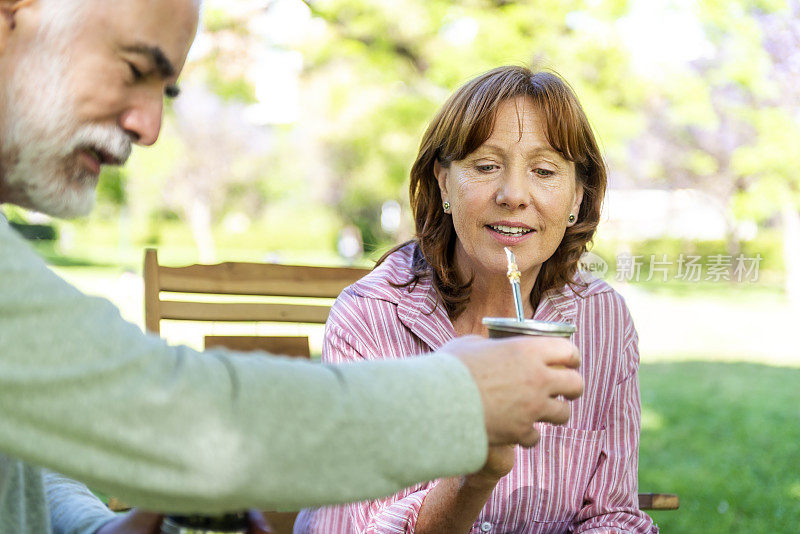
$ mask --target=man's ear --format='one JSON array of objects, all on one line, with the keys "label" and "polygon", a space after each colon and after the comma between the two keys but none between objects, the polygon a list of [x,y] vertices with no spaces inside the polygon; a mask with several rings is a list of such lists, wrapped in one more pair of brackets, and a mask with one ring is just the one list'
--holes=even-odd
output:
[{"label": "man's ear", "polygon": [[10,6],[3,2],[0,2],[0,56],[4,53],[9,36],[15,25],[13,12],[11,11]]},{"label": "man's ear", "polygon": [[11,33],[14,29],[16,25],[16,14],[19,10],[27,7],[33,4],[37,0],[0,0],[0,54],[4,53],[7,43]]}]

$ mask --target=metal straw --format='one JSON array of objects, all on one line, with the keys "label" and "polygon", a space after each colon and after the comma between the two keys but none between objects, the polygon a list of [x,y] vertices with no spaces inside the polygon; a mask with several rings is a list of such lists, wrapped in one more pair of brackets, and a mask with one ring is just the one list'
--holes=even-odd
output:
[{"label": "metal straw", "polygon": [[522,301],[520,289],[520,272],[517,266],[515,255],[513,253],[508,247],[504,247],[507,256],[508,266],[507,275],[511,284],[517,319],[520,322],[524,321],[524,317]]}]

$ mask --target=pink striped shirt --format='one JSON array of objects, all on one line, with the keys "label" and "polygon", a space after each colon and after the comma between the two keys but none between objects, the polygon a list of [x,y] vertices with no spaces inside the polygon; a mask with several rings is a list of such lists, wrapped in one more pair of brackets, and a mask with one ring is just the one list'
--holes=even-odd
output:
[{"label": "pink striped shirt", "polygon": [[[638,509],[637,481],[640,411],[637,334],[623,298],[604,282],[594,279],[579,297],[567,288],[545,295],[533,318],[548,321],[565,321],[578,325],[573,340],[581,352],[585,393],[572,404],[572,416],[567,426],[536,424],[542,437],[538,445],[531,449],[517,448],[515,466],[509,474],[500,480],[469,532],[526,533],[604,532],[658,533],[650,517]],[[393,288],[389,282],[404,282],[410,278],[413,244],[394,253],[375,271],[347,289],[339,297],[328,320],[322,359],[330,363],[387,358],[402,358],[434,351],[456,335],[429,279],[420,281],[414,288]],[[413,533],[422,502],[437,480],[405,489],[399,493],[383,499],[303,511],[296,524],[295,533],[331,534],[346,533],[387,534]],[[410,404],[415,399],[397,399]]]}]

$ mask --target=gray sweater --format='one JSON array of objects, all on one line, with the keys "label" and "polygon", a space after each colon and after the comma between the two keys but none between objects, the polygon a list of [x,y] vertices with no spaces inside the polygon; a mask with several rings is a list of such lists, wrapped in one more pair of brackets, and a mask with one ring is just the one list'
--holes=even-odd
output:
[{"label": "gray sweater", "polygon": [[183,346],[173,347],[122,320],[111,302],[86,296],[56,276],[4,221],[0,220],[0,453],[0,533],[47,532],[48,522],[42,471],[30,465],[43,465],[137,506],[158,511],[215,513],[241,508],[284,509],[366,499],[391,494],[416,482],[477,470],[485,460],[487,442],[479,393],[465,366],[447,353],[400,361],[370,362],[333,367],[285,358],[247,356],[224,351],[197,352]]}]

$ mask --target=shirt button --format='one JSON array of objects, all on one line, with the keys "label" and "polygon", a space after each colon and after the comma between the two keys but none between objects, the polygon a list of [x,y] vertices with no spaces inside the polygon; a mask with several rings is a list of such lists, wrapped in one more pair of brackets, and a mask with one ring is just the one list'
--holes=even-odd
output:
[{"label": "shirt button", "polygon": [[492,524],[489,522],[483,522],[480,526],[480,530],[483,532],[490,532],[492,529]]}]

